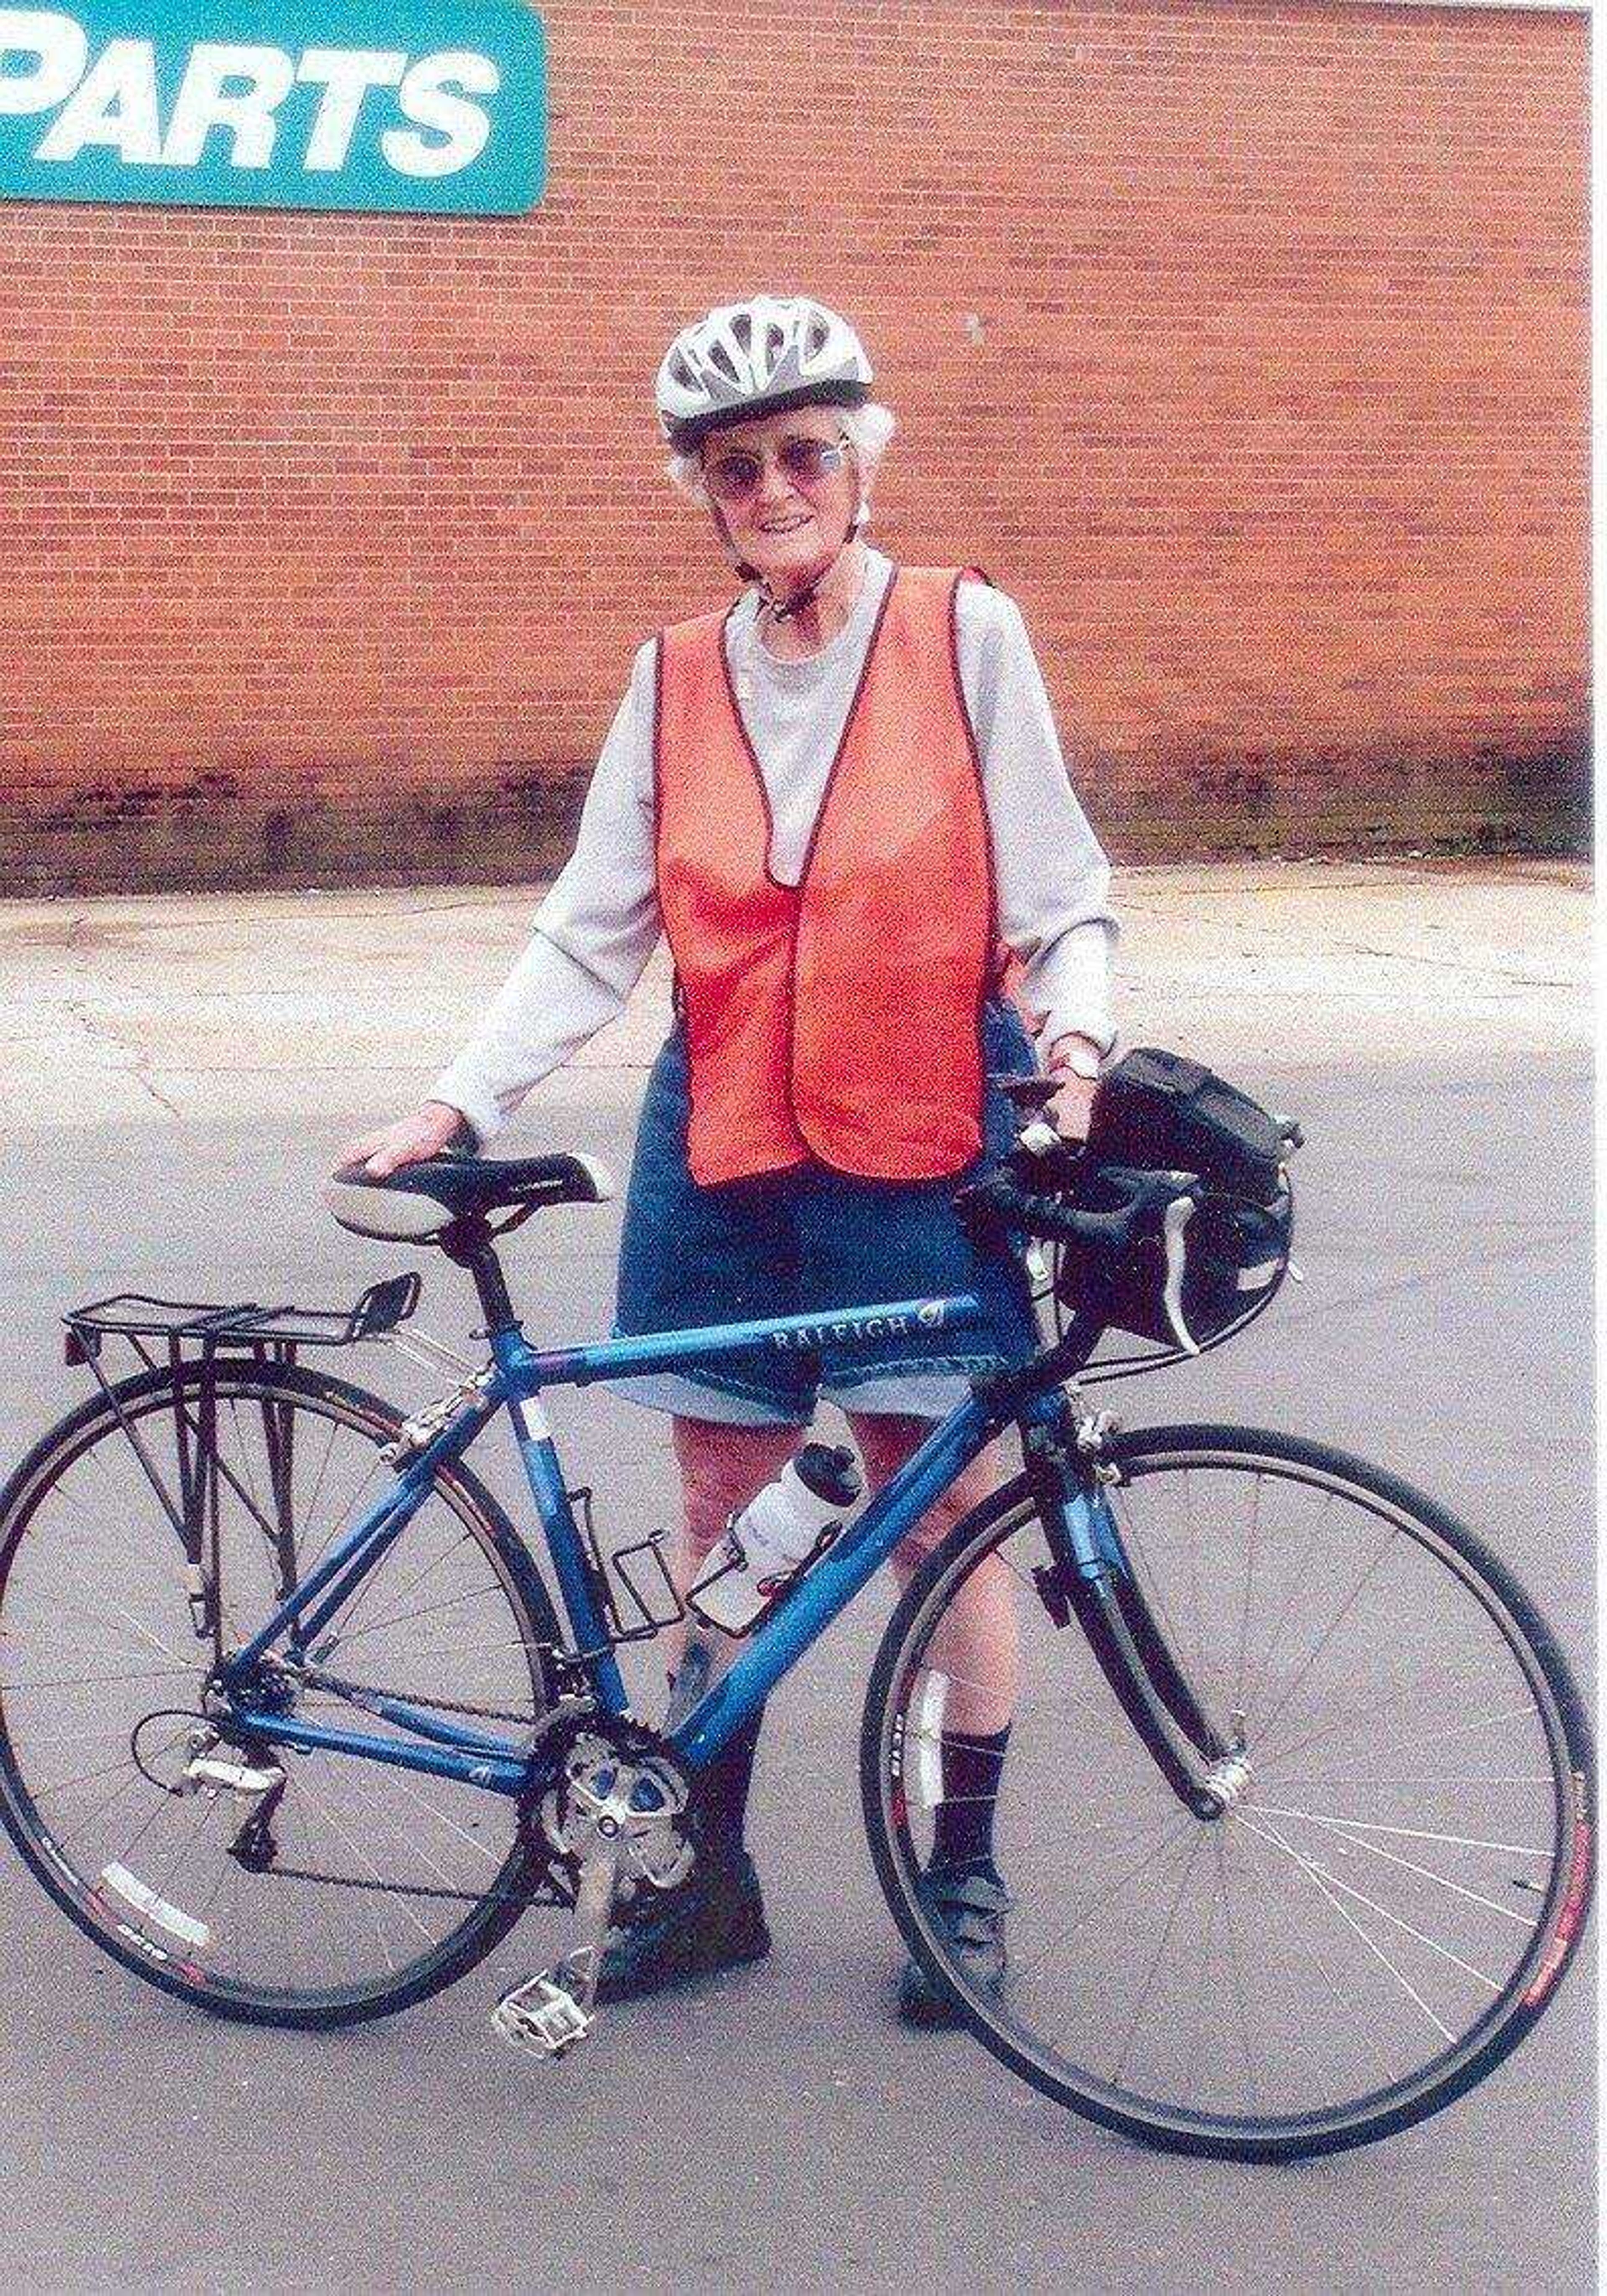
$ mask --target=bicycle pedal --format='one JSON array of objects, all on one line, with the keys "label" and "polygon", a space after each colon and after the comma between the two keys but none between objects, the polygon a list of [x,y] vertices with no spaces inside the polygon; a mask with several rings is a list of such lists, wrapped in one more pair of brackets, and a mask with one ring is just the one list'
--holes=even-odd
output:
[{"label": "bicycle pedal", "polygon": [[490,2016],[494,2030],[512,2047],[524,2054],[548,2058],[560,2057],[589,2032],[597,2019],[547,1972],[541,1972],[514,1988],[499,2001]]}]

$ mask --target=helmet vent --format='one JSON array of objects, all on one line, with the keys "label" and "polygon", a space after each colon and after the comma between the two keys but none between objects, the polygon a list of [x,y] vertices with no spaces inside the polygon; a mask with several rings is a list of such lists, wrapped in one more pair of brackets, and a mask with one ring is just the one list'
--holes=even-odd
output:
[{"label": "helmet vent", "polygon": [[862,406],[869,394],[873,369],[850,324],[825,306],[802,296],[779,297],[766,294],[712,310],[683,330],[666,352],[654,390],[663,437],[683,447],[715,426],[746,416],[817,402]]}]

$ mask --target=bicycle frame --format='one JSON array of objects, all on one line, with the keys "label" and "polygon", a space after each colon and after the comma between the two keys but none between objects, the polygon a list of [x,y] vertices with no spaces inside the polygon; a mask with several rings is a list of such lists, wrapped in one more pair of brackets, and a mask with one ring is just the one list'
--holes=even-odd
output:
[{"label": "bicycle frame", "polygon": [[[935,1429],[785,1602],[760,1622],[734,1661],[666,1736],[690,1771],[710,1762],[987,1443],[1012,1422],[1018,1425],[1054,1567],[1055,1587],[1040,1587],[1044,1600],[1075,1619],[1123,1710],[1175,1795],[1199,1816],[1219,1816],[1218,1769],[1232,1750],[1200,1706],[1139,1589],[1097,1475],[1075,1450],[1074,1415],[1058,1382],[1081,1369],[1103,1325],[1097,1316],[1026,1367],[973,1382],[970,1396]],[[284,1637],[292,1658],[320,1660],[314,1641],[389,1549],[424,1500],[437,1470],[461,1456],[500,1408],[507,1407],[551,1562],[571,1644],[556,1659],[583,1673],[599,1710],[625,1718],[630,1705],[593,1587],[592,1570],[540,1398],[544,1388],[622,1380],[771,1346],[868,1342],[912,1330],[976,1330],[987,1323],[979,1300],[968,1293],[609,1341],[558,1351],[533,1349],[510,1308],[493,1256],[482,1250],[470,1259],[488,1315],[492,1362],[459,1409],[243,1648],[221,1664],[220,1685],[231,1696],[248,1689],[251,1669]],[[326,1750],[452,1779],[517,1799],[540,1772],[540,1735],[523,1745],[383,1693],[343,1684],[342,1695],[408,1736],[383,1737],[277,1715],[242,1699],[232,1718],[243,1736],[293,1748]],[[503,1554],[512,1569],[536,1573],[529,1547]]]},{"label": "bicycle frame", "polygon": [[[473,1400],[466,1401],[274,1613],[253,1639],[222,1665],[221,1685],[231,1693],[248,1686],[252,1669],[283,1640],[293,1658],[317,1657],[316,1639],[402,1532],[425,1497],[436,1471],[460,1457],[506,1405],[554,1570],[572,1649],[558,1655],[583,1667],[602,1711],[621,1718],[630,1711],[622,1680],[592,1589],[590,1568],[540,1398],[545,1388],[606,1382],[709,1362],[768,1344],[793,1350],[829,1337],[850,1344],[913,1330],[973,1331],[986,1321],[979,1300],[969,1293],[605,1341],[549,1352],[532,1348],[515,1323],[490,1331],[492,1365]],[[988,1406],[975,1390],[927,1438],[789,1597],[746,1639],[740,1656],[672,1732],[670,1742],[691,1769],[706,1764],[838,1615],[941,1495],[1013,1416],[1046,1424],[1066,1411],[1060,1395]],[[354,1701],[418,1742],[301,1721],[242,1702],[234,1718],[243,1734],[293,1748],[329,1750],[519,1795],[531,1781],[533,1753],[512,1741],[376,1692]],[[1077,1569],[1113,1569],[1112,1537],[1088,1500],[1066,1506],[1068,1537]]]}]

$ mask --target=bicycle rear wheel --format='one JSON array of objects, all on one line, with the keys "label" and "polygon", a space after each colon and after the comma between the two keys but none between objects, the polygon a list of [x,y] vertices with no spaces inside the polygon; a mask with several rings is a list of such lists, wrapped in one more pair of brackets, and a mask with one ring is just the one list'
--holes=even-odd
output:
[{"label": "bicycle rear wheel", "polygon": [[[1206,1712],[1225,1741],[1242,1740],[1249,1780],[1221,1819],[1199,1819],[1173,1794],[1118,1708],[1084,1637],[1041,1589],[1049,1546],[1025,1481],[1014,1482],[960,1524],[906,1592],[881,1647],[866,1709],[861,1775],[872,1851],[889,1904],[912,1950],[986,2047],[1037,2087],[1082,2113],[1165,2149],[1256,2160],[1321,2152],[1378,2139],[1439,2110],[1489,2071],[1534,2025],[1578,1944],[1590,1892],[1594,1825],[1589,1735],[1578,1695],[1547,1627],[1499,1561],[1455,1519],[1394,1479],[1329,1448],[1252,1431],[1201,1426],[1136,1431],[1110,1445],[1112,1511],[1138,1587]],[[917,1895],[944,1790],[943,1732],[998,1726],[967,1718],[966,1594],[988,1572],[1014,1587],[1021,1686],[998,1784],[996,1861],[1012,1895],[1010,1980],[1001,1999],[968,1988]]]},{"label": "bicycle rear wheel", "polygon": [[[192,1618],[182,1546],[111,1405],[96,1396],[44,1439],[0,1494],[0,1815],[34,1874],[81,1929],[136,1974],[218,2015],[288,2025],[340,2025],[397,2010],[449,1982],[500,1940],[529,1899],[529,1860],[515,1802],[476,1788],[350,1756],[217,1745],[218,1759],[284,1773],[275,1796],[170,1792],[205,1735],[200,1703],[214,1653]],[[555,1639],[551,1604],[506,1517],[472,1475],[457,1466],[439,1473],[417,1513],[320,1638],[320,1661],[344,1680],[430,1704],[487,1707],[507,1718],[482,1726],[515,1738],[543,1710],[537,1644]],[[379,1453],[402,1424],[391,1407],[350,1385],[301,1369],[240,1362],[216,1366],[216,1464],[211,1478],[226,1647],[238,1647],[392,1479]],[[178,1405],[194,1424],[198,1390],[193,1369],[177,1388],[167,1372],[138,1375],[113,1390],[169,1491],[179,1490]],[[276,1691],[300,1720],[391,1734],[350,1701],[283,1679]],[[245,1822],[257,1810],[268,1820],[254,1840]]]}]

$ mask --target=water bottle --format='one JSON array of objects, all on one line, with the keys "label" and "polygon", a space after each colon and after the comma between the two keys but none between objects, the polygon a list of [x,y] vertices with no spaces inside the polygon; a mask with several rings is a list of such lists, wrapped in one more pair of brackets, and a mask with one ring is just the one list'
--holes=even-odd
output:
[{"label": "water bottle", "polygon": [[863,1483],[852,1449],[812,1443],[804,1445],[774,1480],[733,1517],[687,1597],[689,1607],[703,1620],[733,1635],[746,1633],[837,1537],[845,1515],[862,1493]]}]

